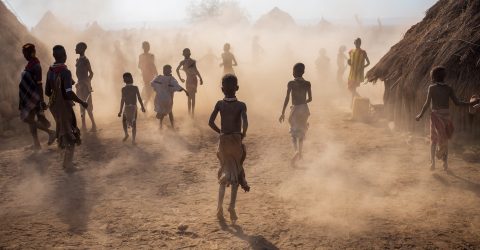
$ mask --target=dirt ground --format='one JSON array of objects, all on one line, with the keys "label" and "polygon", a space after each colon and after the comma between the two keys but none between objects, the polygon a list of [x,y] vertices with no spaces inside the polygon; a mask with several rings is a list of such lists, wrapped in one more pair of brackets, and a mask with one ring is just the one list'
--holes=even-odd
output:
[{"label": "dirt ground", "polygon": [[[434,172],[429,171],[428,142],[425,138],[392,132],[385,121],[366,123],[352,121],[348,109],[329,104],[313,105],[309,132],[305,147],[305,159],[291,167],[290,160],[293,154],[287,124],[279,125],[275,116],[250,114],[250,132],[245,140],[248,152],[245,166],[247,178],[252,189],[250,193],[239,191],[237,209],[239,219],[236,226],[231,224],[226,210],[227,224],[218,223],[215,217],[218,187],[216,173],[218,166],[216,155],[217,137],[206,125],[208,117],[204,114],[197,117],[198,125],[179,115],[178,132],[164,130],[160,132],[155,119],[140,117],[139,124],[138,147],[121,142],[122,133],[120,121],[104,124],[98,133],[87,133],[75,156],[77,164],[82,170],[72,174],[65,174],[60,167],[59,153],[55,146],[47,147],[36,153],[23,149],[29,144],[29,137],[3,140],[0,153],[0,248],[10,249],[49,248],[73,249],[84,248],[252,249],[328,249],[351,248],[360,249],[383,248],[480,249],[480,163],[462,148],[454,150],[450,159],[451,171],[445,172],[438,167]],[[189,226],[185,231],[178,230],[179,225]]]}]

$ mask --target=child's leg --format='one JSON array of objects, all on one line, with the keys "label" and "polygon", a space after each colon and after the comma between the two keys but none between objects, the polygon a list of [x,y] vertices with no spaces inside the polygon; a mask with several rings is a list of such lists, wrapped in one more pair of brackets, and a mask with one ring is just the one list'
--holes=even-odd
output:
[{"label": "child's leg", "polygon": [[219,187],[218,199],[217,212],[217,218],[222,219],[223,219],[223,204],[225,192],[226,186],[225,184],[220,184]]},{"label": "child's leg", "polygon": [[160,129],[163,129],[163,120],[165,116],[163,115],[161,115],[159,119],[160,121]]},{"label": "child's leg", "polygon": [[125,116],[123,116],[122,121],[123,128],[125,136],[124,137],[123,141],[126,141],[127,140],[129,136],[128,134],[128,130],[127,121]]},{"label": "child's leg", "polygon": [[230,219],[233,221],[231,222],[235,222],[238,218],[236,214],[235,209],[237,194],[239,185],[237,184],[233,185],[231,185],[231,198],[229,207],[228,211],[230,212]]},{"label": "child's leg", "polygon": [[302,158],[303,147],[303,143],[304,139],[303,137],[300,137],[298,141],[298,145],[299,151],[298,149],[299,154],[299,158]]},{"label": "child's leg", "polygon": [[431,170],[434,170],[435,168],[435,162],[436,146],[437,146],[435,142],[434,144],[432,141],[431,146]]},{"label": "child's leg", "polygon": [[169,117],[172,129],[176,128],[174,126],[174,119],[173,112],[170,112],[169,115]]},{"label": "child's leg", "polygon": [[84,107],[80,105],[80,109],[81,119],[82,125],[81,129],[84,130],[86,130],[86,122],[85,113],[85,109]]},{"label": "child's leg", "polygon": [[292,136],[292,141],[295,152],[298,151],[298,145],[296,136]]},{"label": "child's leg", "polygon": [[445,155],[443,159],[443,166],[444,170],[447,170],[448,168],[448,145],[447,143]]},{"label": "child's leg", "polygon": [[87,108],[87,113],[92,123],[92,126],[91,131],[94,132],[96,131],[96,125],[93,115],[93,111],[88,109]]},{"label": "child's leg", "polygon": [[193,93],[189,95],[187,99],[188,99],[188,113],[191,114],[192,104],[192,99]]},{"label": "child's leg", "polygon": [[73,160],[75,145],[67,145],[64,151],[64,155],[63,168],[66,170],[71,169],[73,166]]},{"label": "child's leg", "polygon": [[193,93],[192,98],[192,118],[195,114],[195,95],[197,94]]},{"label": "child's leg", "polygon": [[132,144],[134,144],[135,146],[136,142],[136,119],[132,124]]}]

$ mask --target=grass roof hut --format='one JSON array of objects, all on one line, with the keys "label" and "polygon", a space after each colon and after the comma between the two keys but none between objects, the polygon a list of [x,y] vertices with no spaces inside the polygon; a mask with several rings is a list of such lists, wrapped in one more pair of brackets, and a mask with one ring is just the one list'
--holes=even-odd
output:
[{"label": "grass roof hut", "polygon": [[[429,127],[422,123],[416,123],[414,119],[424,102],[429,84],[431,83],[429,73],[434,66],[441,65],[446,66],[448,73],[446,82],[453,87],[458,97],[468,101],[473,94],[480,94],[480,0],[440,0],[428,10],[424,19],[417,24],[411,27],[400,42],[393,46],[390,50],[366,75],[368,81],[375,82],[379,80],[384,82],[385,86],[384,102],[386,111],[390,118],[394,121],[397,128],[412,130],[425,130]],[[469,117],[468,108],[451,105],[452,115],[457,131],[479,136],[480,120],[478,113],[473,123]]]}]

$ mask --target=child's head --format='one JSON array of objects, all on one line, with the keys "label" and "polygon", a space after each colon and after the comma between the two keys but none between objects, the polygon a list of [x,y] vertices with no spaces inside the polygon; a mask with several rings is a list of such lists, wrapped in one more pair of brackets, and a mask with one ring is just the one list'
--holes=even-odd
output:
[{"label": "child's head", "polygon": [[305,65],[302,63],[298,63],[294,65],[293,70],[293,75],[296,79],[298,77],[302,77],[305,71]]},{"label": "child's head", "polygon": [[171,76],[172,74],[172,66],[167,64],[168,65],[164,65],[163,68],[163,75],[166,76]]},{"label": "child's head", "polygon": [[132,73],[126,72],[123,75],[123,79],[125,84],[133,84],[133,78],[131,74]]},{"label": "child's head", "polygon": [[191,56],[191,52],[189,48],[185,48],[183,51],[183,53],[182,53],[184,57],[189,58]]},{"label": "child's head", "polygon": [[53,48],[53,57],[55,58],[55,62],[58,63],[65,63],[67,58],[67,55],[65,49],[62,45],[55,45]]},{"label": "child's head", "polygon": [[36,50],[34,45],[30,43],[28,43],[22,46],[22,52],[26,60],[28,61],[35,57],[36,53]]},{"label": "child's head", "polygon": [[222,79],[222,92],[223,92],[225,96],[232,97],[234,97],[236,92],[239,89],[237,77],[235,75],[231,74],[226,74]]},{"label": "child's head", "polygon": [[354,40],[354,45],[357,47],[355,48],[360,48],[362,42],[360,38],[358,38]]},{"label": "child's head", "polygon": [[146,54],[147,53],[150,51],[150,45],[148,41],[144,41],[142,44],[142,48]]},{"label": "child's head", "polygon": [[224,51],[226,52],[230,51],[231,46],[230,45],[229,43],[225,43],[224,46]]},{"label": "child's head", "polygon": [[82,42],[79,42],[76,46],[75,50],[76,54],[82,54],[86,51],[87,47],[86,43]]},{"label": "child's head", "polygon": [[446,71],[445,67],[441,66],[435,66],[431,71],[430,75],[433,82],[444,82],[446,75]]}]

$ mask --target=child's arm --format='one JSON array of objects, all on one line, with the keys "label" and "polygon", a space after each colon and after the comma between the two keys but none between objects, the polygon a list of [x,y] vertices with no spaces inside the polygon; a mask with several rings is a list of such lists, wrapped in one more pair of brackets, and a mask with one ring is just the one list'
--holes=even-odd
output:
[{"label": "child's arm", "polygon": [[455,94],[453,88],[450,88],[450,97],[454,103],[455,105],[460,106],[472,106],[477,104],[478,102],[478,100],[476,100],[471,102],[467,102],[459,100]]},{"label": "child's arm", "polygon": [[200,81],[200,85],[203,85],[203,80],[201,74],[200,76],[200,72],[199,72],[197,67],[195,63],[195,67],[196,75],[199,77]]},{"label": "child's arm", "polygon": [[291,94],[291,87],[289,83],[288,85],[287,92],[284,103],[281,116],[280,115],[279,121],[280,123],[284,121],[285,115],[285,111],[287,106],[289,102],[290,92]]},{"label": "child's arm", "polygon": [[180,73],[180,69],[183,65],[184,61],[181,61],[177,67],[176,70],[176,72],[178,76],[182,83],[186,81],[181,77]]},{"label": "child's arm", "polygon": [[87,66],[88,70],[88,74],[89,73],[88,77],[91,81],[93,79],[93,75],[94,75],[93,71],[92,71],[90,62],[88,60],[88,68]]},{"label": "child's arm", "polygon": [[122,88],[122,96],[120,106],[120,110],[118,114],[118,117],[122,117],[121,116],[123,110],[124,104],[125,101],[124,100],[124,93],[123,95],[124,90]]},{"label": "child's arm", "polygon": [[244,106],[241,114],[243,130],[242,133],[242,139],[246,137],[246,134],[248,129],[248,125],[247,108],[245,104]]},{"label": "child's arm", "polygon": [[370,65],[370,61],[366,52],[365,53],[365,57],[366,63],[364,67],[368,67]]},{"label": "child's arm", "polygon": [[306,103],[310,103],[312,101],[312,97],[311,84],[309,84],[307,88],[307,98]]},{"label": "child's arm", "polygon": [[210,117],[209,122],[209,126],[216,132],[220,134],[221,132],[220,128],[215,124],[215,120],[217,116],[219,111],[218,104],[219,103],[217,103]]},{"label": "child's arm", "polygon": [[419,121],[424,114],[426,110],[430,105],[432,97],[431,98],[431,94],[430,87],[429,87],[426,100],[424,104],[420,113],[420,114],[417,115],[416,120]]},{"label": "child's arm", "polygon": [[143,102],[139,91],[138,87],[136,87],[136,95],[141,106],[141,111],[145,113],[145,110]]},{"label": "child's arm", "polygon": [[238,64],[236,60],[234,55],[232,53],[233,66],[238,66]]}]

